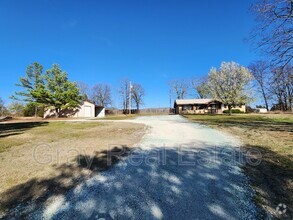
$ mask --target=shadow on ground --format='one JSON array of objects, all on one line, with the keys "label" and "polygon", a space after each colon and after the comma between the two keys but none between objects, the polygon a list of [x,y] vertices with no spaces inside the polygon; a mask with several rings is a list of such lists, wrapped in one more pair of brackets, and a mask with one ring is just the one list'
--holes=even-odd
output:
[{"label": "shadow on ground", "polygon": [[65,164],[55,168],[59,175],[51,179],[41,180],[34,179],[12,188],[1,195],[1,208],[8,211],[5,218],[27,218],[38,219],[42,218],[49,219],[91,219],[95,218],[116,219],[178,219],[182,218],[189,219],[255,219],[259,218],[257,209],[252,201],[253,194],[248,185],[246,179],[238,165],[242,163],[243,155],[238,151],[222,148],[206,147],[202,149],[196,148],[187,148],[179,150],[175,148],[155,148],[151,150],[132,150],[125,146],[114,148],[110,151],[99,152],[93,157],[82,155],[77,156],[74,164],[67,165]]},{"label": "shadow on ground", "polygon": [[27,130],[31,129],[35,127],[44,126],[48,125],[48,122],[20,122],[18,123],[12,123],[0,124],[0,138],[17,135],[20,134],[24,133]]},{"label": "shadow on ground", "polygon": [[[266,148],[259,146],[248,145],[245,150],[252,149],[257,149],[261,151],[262,159],[262,163],[257,166],[252,166],[248,164],[245,168],[245,173],[250,177],[250,182],[256,191],[255,199],[260,203],[269,208],[273,213],[274,217],[282,219],[293,219],[293,165],[292,159],[278,154]],[[276,208],[279,204],[285,204],[287,207],[286,213],[282,215],[279,215],[275,212]]]},{"label": "shadow on ground", "polygon": [[[65,193],[68,190],[75,186],[80,182],[90,177],[94,174],[103,171],[105,171],[117,163],[121,159],[126,156],[131,152],[131,148],[125,146],[120,147],[114,147],[109,151],[106,150],[98,152],[93,156],[83,155],[78,155],[75,159],[74,164],[63,164],[57,167],[56,168],[56,172],[61,174],[53,178],[40,180],[33,179],[23,184],[18,185],[5,192],[0,198],[0,205],[1,209],[7,210],[12,209],[18,205],[22,203],[27,203],[32,202],[38,205],[42,204],[48,197]],[[95,171],[93,172],[85,172],[88,170]]]}]

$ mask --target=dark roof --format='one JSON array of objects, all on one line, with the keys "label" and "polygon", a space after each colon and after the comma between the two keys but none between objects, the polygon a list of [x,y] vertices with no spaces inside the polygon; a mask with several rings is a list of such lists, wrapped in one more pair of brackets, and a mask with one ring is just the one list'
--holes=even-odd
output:
[{"label": "dark roof", "polygon": [[179,105],[186,105],[201,104],[207,104],[214,101],[220,102],[214,99],[176,99],[174,104]]}]

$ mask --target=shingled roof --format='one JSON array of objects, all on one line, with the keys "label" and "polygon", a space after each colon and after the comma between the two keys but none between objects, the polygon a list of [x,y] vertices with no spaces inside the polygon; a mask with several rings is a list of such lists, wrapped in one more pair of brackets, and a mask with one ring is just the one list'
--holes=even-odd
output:
[{"label": "shingled roof", "polygon": [[211,99],[177,99],[176,101],[175,99],[175,104],[178,105],[186,105],[201,104],[207,104],[211,102],[215,101],[217,100]]}]

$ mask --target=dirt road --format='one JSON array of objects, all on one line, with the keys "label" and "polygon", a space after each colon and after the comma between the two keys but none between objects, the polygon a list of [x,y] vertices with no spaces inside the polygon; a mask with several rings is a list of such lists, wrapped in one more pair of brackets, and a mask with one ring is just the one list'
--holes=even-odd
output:
[{"label": "dirt road", "polygon": [[131,155],[122,159],[110,169],[100,173],[83,182],[65,194],[52,197],[37,207],[32,207],[28,204],[25,208],[29,212],[32,219],[162,219],[257,219],[258,212],[252,198],[253,194],[241,169],[241,164],[245,163],[245,159],[239,151],[240,143],[232,137],[201,125],[190,122],[179,116],[150,116],[136,118],[133,122],[146,124],[149,128],[147,133]]}]

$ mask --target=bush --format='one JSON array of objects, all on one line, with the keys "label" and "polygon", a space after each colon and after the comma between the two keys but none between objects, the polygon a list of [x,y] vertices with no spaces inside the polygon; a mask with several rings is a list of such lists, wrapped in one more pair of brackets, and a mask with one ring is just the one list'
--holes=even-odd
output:
[{"label": "bush", "polygon": [[[35,116],[35,106],[38,104],[33,103],[29,103],[24,107],[23,111],[23,115],[27,117]],[[43,117],[44,113],[44,107],[39,105],[38,107],[37,114],[38,117]]]},{"label": "bush", "polygon": [[[246,113],[238,109],[232,109],[232,114],[241,114]],[[228,114],[229,112],[229,110],[225,110],[222,112]]]},{"label": "bush", "polygon": [[246,106],[246,113],[252,113],[256,111],[256,109],[255,109],[250,106]]}]

